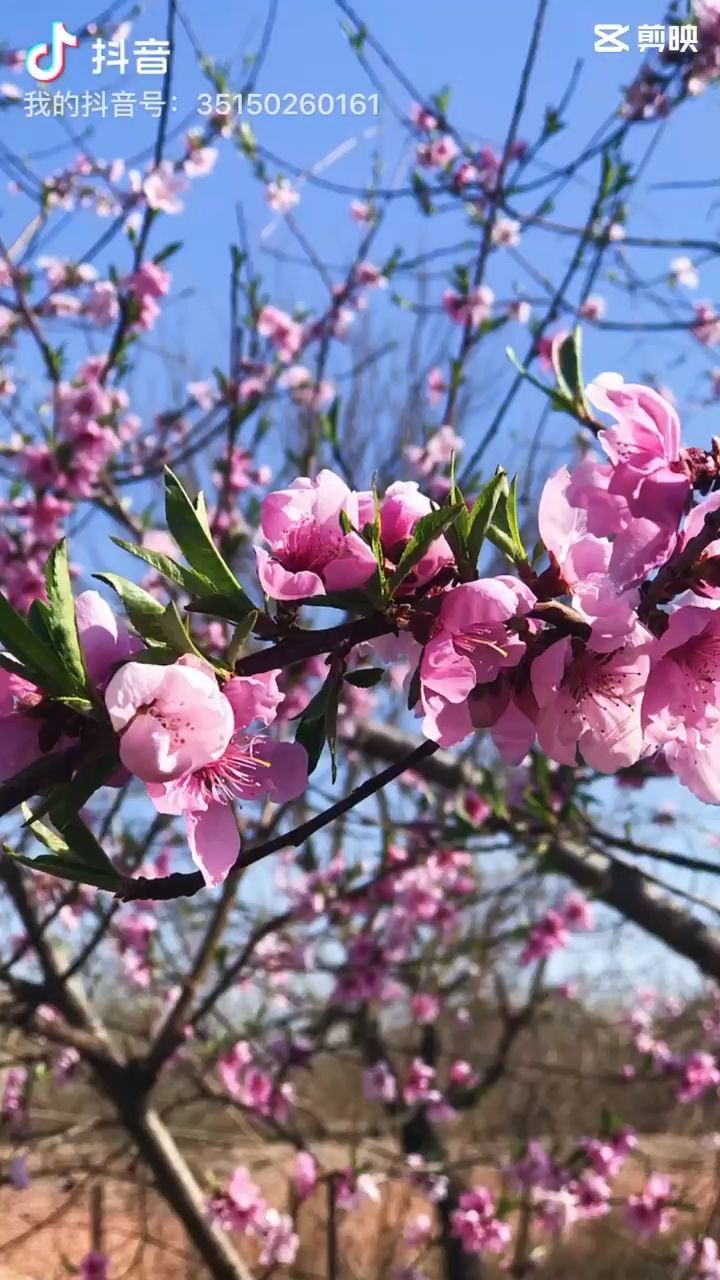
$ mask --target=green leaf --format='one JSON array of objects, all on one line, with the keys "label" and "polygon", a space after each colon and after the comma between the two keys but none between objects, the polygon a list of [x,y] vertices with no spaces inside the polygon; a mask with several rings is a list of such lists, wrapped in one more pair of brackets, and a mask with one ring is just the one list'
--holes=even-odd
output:
[{"label": "green leaf", "polygon": [[578,416],[589,421],[592,415],[586,399],[582,371],[582,330],[578,326],[559,346],[554,345],[552,349],[552,360],[561,392],[571,400]]},{"label": "green leaf", "polygon": [[183,241],[177,241],[169,244],[162,249],[159,253],[155,255],[154,260],[155,264],[160,264],[166,261],[183,247]]},{"label": "green leaf", "polygon": [[102,849],[96,838],[79,816],[67,820],[64,825],[64,838],[39,821],[33,820],[29,806],[23,803],[22,810],[34,835],[53,855],[73,864],[81,863],[85,866],[93,868],[107,874],[115,875],[115,870],[111,861]]},{"label": "green leaf", "polygon": [[0,667],[12,674],[28,681],[32,681],[32,674],[29,670],[7,653],[0,652]]},{"label": "green leaf", "polygon": [[257,147],[257,142],[253,131],[248,121],[242,121],[238,130],[238,138],[241,151],[250,157],[254,157]]},{"label": "green leaf", "polygon": [[233,243],[230,247],[232,269],[235,276],[239,276],[241,270],[247,259],[247,254],[240,249],[238,245]]},{"label": "green leaf", "polygon": [[367,615],[376,612],[377,604],[381,598],[379,581],[376,574],[362,590],[342,592],[330,592],[323,596],[308,597],[297,602],[315,608],[329,608]]},{"label": "green leaf", "polygon": [[446,504],[452,506],[457,505],[461,507],[455,522],[446,530],[445,535],[453,554],[461,580],[466,581],[474,577],[474,565],[469,554],[468,537],[470,525],[467,504],[456,480],[456,457],[454,452],[451,457],[450,470],[450,488]]},{"label": "green leaf", "polygon": [[467,508],[465,508],[465,514],[460,513],[457,522],[446,530],[445,535],[452,552],[460,577],[464,582],[474,577],[474,571],[471,565],[468,551],[466,534]]},{"label": "green leaf", "polygon": [[65,823],[63,830],[68,845],[70,860],[79,862],[107,874],[116,875],[112,862],[104,851],[93,833],[80,817],[76,816]]},{"label": "green leaf", "polygon": [[317,718],[309,719],[305,716],[299,721],[294,740],[305,748],[308,758],[308,775],[312,774],[316,768],[322,754],[325,742],[325,726],[323,718]]},{"label": "green leaf", "polygon": [[607,148],[603,153],[602,158],[602,166],[600,190],[599,196],[601,200],[605,199],[611,192],[616,178],[616,172],[610,152]]},{"label": "green leaf", "polygon": [[186,654],[192,654],[198,657],[204,656],[196,647],[174,601],[171,601],[164,610],[162,620],[162,628],[169,645],[177,655]]},{"label": "green leaf", "polygon": [[324,716],[328,698],[330,682],[332,677],[328,676],[321,687],[316,693],[305,708],[296,718],[311,721],[322,720]]},{"label": "green leaf", "polygon": [[511,482],[509,493],[506,498],[504,511],[510,533],[525,558],[526,556],[520,531],[517,507],[518,478],[516,475]]},{"label": "green leaf", "polygon": [[416,169],[412,175],[412,188],[414,193],[417,198],[421,212],[426,216],[430,216],[433,212],[433,206],[430,191],[430,187],[422,179]]},{"label": "green leaf", "polygon": [[338,708],[343,679],[339,671],[333,670],[329,674],[321,688],[315,695],[302,714],[297,727],[295,740],[305,747],[308,755],[310,774],[317,767],[326,740],[330,745],[333,783],[336,779],[337,773],[336,757],[337,721]]},{"label": "green leaf", "polygon": [[329,687],[326,701],[324,717],[324,731],[330,749],[331,761],[331,778],[333,785],[337,778],[337,760],[336,756],[337,734],[337,720],[342,681],[333,671],[326,682]]},{"label": "green leaf", "polygon": [[172,471],[165,469],[165,507],[168,528],[192,569],[210,583],[213,592],[230,594],[245,605],[245,611],[249,612],[254,606],[213,542],[209,529],[204,500],[201,494],[195,507],[182,485]]},{"label": "green leaf", "polygon": [[58,703],[64,706],[80,715],[88,715],[92,713],[96,710],[96,706],[90,699],[79,696],[67,696],[63,695],[54,697],[54,702]]},{"label": "green leaf", "polygon": [[70,693],[68,674],[52,649],[37,636],[31,626],[12,607],[4,596],[0,592],[0,641],[16,658],[20,659],[28,672],[32,672],[32,680],[49,693]]},{"label": "green leaf", "polygon": [[372,485],[373,507],[374,515],[372,523],[367,523],[362,532],[364,539],[370,543],[377,565],[377,571],[381,592],[384,596],[386,589],[385,560],[384,551],[382,544],[382,532],[381,503],[377,485],[377,479],[374,474]]},{"label": "green leaf", "polygon": [[336,396],[326,414],[321,415],[320,421],[323,433],[328,440],[333,446],[337,446],[338,442],[338,423],[340,407],[341,402],[339,397]]},{"label": "green leaf", "polygon": [[352,48],[358,53],[362,53],[364,44],[367,36],[367,29],[365,25],[360,22],[354,27],[348,22],[342,22],[342,29],[348,40]]},{"label": "green leaf", "polygon": [[54,647],[50,619],[50,613],[47,603],[37,598],[30,603],[27,615],[27,621],[33,632],[50,650],[54,652]]},{"label": "green leaf", "polygon": [[612,1111],[606,1107],[602,1107],[601,1118],[600,1132],[604,1135],[611,1137],[620,1133],[627,1127],[622,1115]]},{"label": "green leaf", "polygon": [[49,854],[31,858],[20,855],[9,849],[7,851],[18,863],[34,872],[39,872],[80,884],[89,885],[116,893],[122,883],[122,877],[113,869],[107,872],[96,870],[81,861],[73,860],[64,856]]},{"label": "green leaf", "polygon": [[104,785],[120,764],[115,749],[103,752],[94,760],[84,763],[80,772],[71,781],[56,784],[32,812],[32,822],[47,813],[57,830],[62,834],[66,825],[75,819],[79,811],[99,788]]},{"label": "green leaf", "polygon": [[69,852],[67,844],[62,837],[38,820],[33,820],[32,811],[29,805],[22,803],[21,810],[28,825],[38,840],[52,853],[58,855],[66,854]]},{"label": "green leaf", "polygon": [[509,493],[506,473],[500,468],[495,476],[484,486],[468,515],[467,530],[467,539],[468,553],[472,567],[476,567],[482,544],[492,523],[498,504],[503,496]]},{"label": "green leaf", "polygon": [[159,640],[164,638],[161,620],[164,613],[164,605],[144,589],[127,579],[111,573],[96,573],[93,577],[107,584],[118,596],[121,600],[128,618],[139,635],[145,639]]},{"label": "green leaf", "polygon": [[378,684],[382,679],[384,672],[382,668],[360,668],[345,674],[345,681],[355,687],[362,688],[371,688]]},{"label": "green leaf", "polygon": [[227,658],[228,664],[232,668],[246,642],[255,629],[259,615],[256,609],[245,615],[242,620],[235,628],[227,650]]},{"label": "green leaf", "polygon": [[152,646],[137,653],[132,656],[133,663],[142,663],[150,665],[166,665],[171,664],[177,661],[177,652],[173,647],[167,644],[153,643]]},{"label": "green leaf", "polygon": [[550,400],[552,406],[556,411],[565,413],[579,421],[579,415],[571,399],[564,395],[557,388],[548,386],[533,375],[523,366],[512,347],[508,346],[505,350],[507,357],[516,369],[528,382],[539,390],[544,396]]},{"label": "green leaf", "polygon": [[196,498],[194,509],[196,515],[207,537],[212,538],[208,513],[204,493],[199,491]]},{"label": "green leaf", "polygon": [[518,480],[515,476],[507,493],[501,496],[501,501],[498,503],[495,520],[487,527],[487,537],[515,563],[527,562],[527,556],[520,532],[517,508],[517,496]]},{"label": "green leaf", "polygon": [[554,107],[546,107],[543,129],[543,136],[546,138],[553,136],[560,131],[565,128],[565,126],[558,113]]},{"label": "green leaf", "polygon": [[407,699],[407,706],[409,710],[413,709],[419,701],[421,694],[421,679],[420,672],[421,662],[418,663],[410,679],[409,683]]},{"label": "green leaf", "polygon": [[392,594],[398,587],[427,552],[433,541],[444,533],[454,522],[465,508],[463,504],[442,507],[427,514],[419,519],[394,571],[388,582]]},{"label": "green leaf", "polygon": [[206,595],[193,600],[184,606],[187,612],[208,615],[232,622],[243,623],[254,614],[257,620],[258,610],[254,607],[249,610],[244,602],[236,595],[218,592]]},{"label": "green leaf", "polygon": [[169,557],[113,536],[112,541],[122,549],[149,565],[166,578],[193,595],[198,596],[214,594],[212,584],[200,574],[177,563]]},{"label": "green leaf", "polygon": [[450,102],[451,91],[449,86],[444,86],[440,92],[431,96],[431,104],[435,107],[438,114],[442,117],[446,116],[449,108]]}]

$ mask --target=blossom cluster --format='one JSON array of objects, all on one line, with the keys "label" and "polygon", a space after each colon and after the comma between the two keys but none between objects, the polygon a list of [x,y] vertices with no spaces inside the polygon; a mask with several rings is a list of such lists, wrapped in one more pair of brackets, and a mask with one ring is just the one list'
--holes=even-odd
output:
[{"label": "blossom cluster", "polygon": [[[419,707],[425,735],[447,747],[487,727],[503,757],[520,762],[535,741],[557,763],[574,764],[579,752],[590,766],[611,773],[661,752],[670,768],[704,801],[720,800],[714,759],[719,747],[716,587],[714,580],[718,545],[710,538],[688,562],[688,550],[714,517],[719,500],[714,494],[692,507],[693,490],[714,480],[716,460],[682,448],[678,416],[672,405],[651,388],[624,384],[619,375],[605,375],[586,389],[589,402],[616,421],[597,433],[605,459],[586,457],[571,471],[563,467],[547,481],[539,506],[539,530],[550,561],[550,569],[457,583],[455,554],[446,535],[434,537],[403,581],[399,599],[422,589],[430,616],[424,638],[413,623],[394,641],[383,638],[375,646],[386,657],[393,651],[419,672]],[[367,588],[378,569],[377,555],[361,531],[375,520],[375,495],[351,491],[340,478],[325,470],[313,481],[302,479],[264,500],[261,523],[262,543],[256,549],[259,579],[268,597],[285,602]],[[393,574],[420,519],[434,509],[415,482],[394,482],[378,504],[381,570]],[[553,600],[569,601],[575,624],[540,626],[538,605]]]},{"label": "blossom cluster", "polygon": [[[353,490],[329,469],[268,494],[263,501],[255,553],[258,581],[270,605],[293,616],[302,605],[333,596],[383,620],[368,643],[382,662],[406,667],[408,700],[430,740],[449,747],[486,728],[506,761],[519,764],[536,743],[549,759],[567,767],[580,759],[600,772],[616,773],[643,760],[661,761],[703,801],[720,802],[720,572],[720,495],[713,491],[718,463],[713,452],[683,448],[677,411],[657,392],[608,373],[587,387],[587,401],[615,421],[597,431],[604,458],[586,456],[570,471],[564,466],[547,480],[539,501],[538,526],[548,565],[532,567],[525,554],[509,489],[499,474],[474,506],[459,500],[453,481],[441,507],[413,481],[394,481],[383,494]],[[143,637],[120,623],[97,593],[85,592],[76,603],[76,624],[87,672],[115,734],[120,765],[143,783],[158,813],[184,816],[190,848],[208,883],[217,884],[235,862],[241,845],[232,800],[292,800],[308,785],[306,745],[267,736],[288,689],[282,664],[255,676],[236,675],[189,646],[171,662],[157,662]],[[87,725],[17,673],[2,670],[2,715],[12,730],[0,744],[4,778],[87,731]],[[59,385],[60,421],[80,466],[75,487],[87,487],[115,440],[114,416],[124,408],[101,383],[101,366],[89,362],[78,385]],[[517,572],[477,577],[468,556],[474,518],[490,494],[510,533],[490,524]],[[349,729],[372,697],[350,663],[351,644],[339,671],[348,675],[343,724]],[[551,914],[535,927],[528,958],[562,945],[562,928],[587,926]],[[26,452],[27,471],[55,473],[57,448],[43,445]],[[430,474],[448,458],[447,444],[416,456],[418,468]],[[226,478],[233,492],[250,480],[245,460],[233,454]],[[381,972],[372,958],[353,961],[354,983],[364,966],[377,990]],[[338,689],[333,656],[315,669]]]},{"label": "blossom cluster", "polygon": [[299,1239],[293,1228],[292,1218],[268,1205],[246,1168],[238,1167],[234,1172],[225,1191],[214,1196],[210,1203],[210,1212],[221,1227],[258,1240],[261,1248],[259,1261],[261,1266],[291,1265],[295,1259],[299,1244]]}]

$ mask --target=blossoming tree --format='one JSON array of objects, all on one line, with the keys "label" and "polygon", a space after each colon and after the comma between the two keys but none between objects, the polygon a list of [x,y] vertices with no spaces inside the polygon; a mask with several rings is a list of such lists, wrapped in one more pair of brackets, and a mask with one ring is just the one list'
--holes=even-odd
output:
[{"label": "blossoming tree", "polygon": [[[580,74],[534,130],[526,102],[544,37],[548,0],[537,4],[509,124],[500,145],[484,145],[455,125],[449,96],[417,90],[358,14],[338,0],[349,55],[387,99],[407,155],[398,174],[345,183],[271,152],[238,105],[258,84],[276,32],[273,4],[244,85],[205,53],[184,7],[168,0],[164,97],[151,150],[141,161],[99,160],[90,145],[50,174],[10,153],[20,226],[0,243],[0,387],[3,527],[0,533],[0,799],[4,933],[2,964],[4,1176],[10,1201],[62,1176],[69,1198],[122,1180],[153,1188],[196,1273],[231,1280],[274,1274],[352,1276],[353,1220],[367,1249],[374,1215],[400,1195],[384,1256],[357,1265],[406,1280],[555,1275],[593,1238],[616,1266],[602,1223],[613,1222],[644,1274],[718,1278],[717,1189],[691,1200],[672,1166],[649,1154],[644,1136],[716,1093],[720,944],[692,877],[717,875],[716,859],[666,847],[658,828],[675,820],[654,798],[661,784],[710,807],[720,802],[720,446],[703,421],[692,443],[665,371],[584,372],[598,334],[669,332],[688,363],[720,344],[720,321],[711,302],[684,303],[720,252],[714,239],[643,235],[633,228],[645,171],[670,116],[680,120],[720,72],[720,13],[714,0],[667,19],[680,38],[647,58],[610,121],[571,156],[555,152]],[[300,306],[270,287],[242,211],[230,255],[228,359],[192,378],[153,378],[152,425],[142,419],[136,378],[169,314],[184,248],[168,233],[221,165],[240,167],[315,278],[318,301]],[[569,981],[569,947],[620,919],[679,958],[699,976],[688,1000],[647,986],[609,1013]],[[68,1263],[88,1280],[141,1272],[148,1240],[121,1260],[97,1210],[82,1253]],[[327,263],[302,217],[305,190],[334,199],[355,246],[341,266]],[[170,101],[182,35],[212,104],[198,129],[172,131]],[[563,1128],[536,1101],[556,1070],[599,1088]],[[400,205],[441,230],[422,254],[386,246]],[[125,43],[137,16],[117,5],[80,31],[81,46]],[[73,1116],[55,1132],[42,1127],[43,1106],[78,1090],[93,1143],[86,1154]],[[495,404],[472,399],[501,329],[512,335]],[[84,251],[46,252],[80,218],[107,220]],[[694,365],[688,402],[710,417],[720,374]],[[592,189],[583,217],[554,212],[576,174]],[[181,1133],[186,1108],[213,1158],[195,1159]],[[518,404],[541,417],[519,443],[506,432]],[[22,111],[22,95],[12,79],[0,86],[2,113]],[[642,292],[642,316],[609,321],[603,280],[622,316]],[[603,1030],[590,1068],[571,1040]],[[390,349],[374,335],[375,313],[400,336]],[[565,244],[551,279],[542,244]],[[9,78],[25,64],[20,50],[1,52]],[[528,1081],[523,1045],[533,1035],[538,1057]],[[465,238],[447,245],[444,211]],[[491,1096],[502,1097],[503,1122],[492,1128]],[[224,1155],[207,1115],[232,1139]],[[502,295],[509,257],[520,278]]]}]

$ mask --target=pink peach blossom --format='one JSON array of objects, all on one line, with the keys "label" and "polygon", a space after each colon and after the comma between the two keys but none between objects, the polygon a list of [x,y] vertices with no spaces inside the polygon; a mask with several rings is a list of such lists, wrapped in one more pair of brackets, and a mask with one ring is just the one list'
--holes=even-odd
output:
[{"label": "pink peach blossom", "polygon": [[700,343],[706,347],[713,348],[720,345],[720,317],[711,302],[702,302],[694,304],[695,318],[691,330]]},{"label": "pink peach blossom", "polygon": [[424,107],[417,103],[412,103],[410,107],[409,114],[410,119],[415,128],[423,132],[431,132],[437,128],[438,122],[436,117]]},{"label": "pink peach blossom", "polygon": [[550,758],[562,764],[575,765],[578,749],[588,764],[602,772],[613,772],[636,762],[642,753],[643,739],[641,717],[642,699],[650,667],[649,647],[652,639],[648,632],[646,648],[627,645],[608,653],[595,651],[584,642],[566,637],[556,642],[534,659],[531,669],[532,688],[539,708],[537,731],[539,744]]},{"label": "pink peach blossom", "polygon": [[706,716],[720,718],[720,615],[716,608],[699,605],[683,605],[673,612],[662,635],[657,639],[652,651],[652,666],[647,684],[643,709],[643,716],[652,741],[659,746],[666,736],[672,738],[677,727],[683,724],[699,728],[706,722]]},{"label": "pink peach blossom", "polygon": [[494,297],[493,291],[485,284],[472,289],[466,296],[449,289],[445,291],[442,298],[442,305],[450,319],[455,323],[477,327],[490,316]]},{"label": "pink peach blossom", "polygon": [[190,149],[183,163],[183,170],[187,177],[193,179],[209,175],[214,170],[218,157],[218,150],[212,147],[193,144]]},{"label": "pink peach blossom", "polygon": [[417,992],[411,997],[410,1008],[413,1019],[417,1025],[428,1025],[436,1021],[440,1013],[440,1002],[437,996],[430,993]]},{"label": "pink peach blossom", "polygon": [[248,736],[241,731],[256,719],[266,724],[273,717],[279,698],[274,671],[264,678],[235,678],[229,682],[229,695],[219,689],[212,667],[189,654],[168,668],[128,662],[111,681],[106,692],[106,702],[113,726],[121,736],[120,756],[127,768],[146,783],[148,793],[159,813],[184,815],[191,854],[210,885],[224,879],[240,852],[240,835],[230,803],[235,799],[254,799],[267,795],[279,801],[296,797],[307,785],[307,756],[301,745]]},{"label": "pink peach blossom", "polygon": [[464,448],[464,441],[455,431],[451,425],[447,424],[442,426],[429,438],[424,446],[410,445],[405,447],[404,454],[418,474],[429,477],[437,468],[448,467],[453,457],[458,458]]},{"label": "pink peach blossom", "polygon": [[356,283],[370,287],[375,287],[383,289],[387,287],[388,281],[382,270],[367,259],[357,264],[354,270],[353,277]]},{"label": "pink peach blossom", "polygon": [[100,327],[106,327],[115,321],[119,314],[119,305],[116,287],[111,281],[103,281],[93,285],[85,306],[85,310],[90,319]]},{"label": "pink peach blossom", "polygon": [[[421,703],[424,714],[423,733],[444,746],[454,745],[476,729],[469,696],[476,690],[480,698],[483,692],[482,686],[494,684],[502,672],[517,665],[525,653],[525,642],[506,625],[534,605],[535,599],[531,592],[515,579],[502,576],[460,585],[445,595],[434,632],[424,649],[420,665]],[[495,719],[504,708],[500,704]]]},{"label": "pink peach blossom", "polygon": [[370,1101],[393,1102],[397,1096],[397,1082],[394,1074],[387,1061],[381,1060],[365,1071],[363,1078],[363,1090],[365,1098]]},{"label": "pink peach blossom", "polygon": [[353,200],[350,204],[350,213],[352,220],[359,224],[370,224],[373,220],[373,211],[372,207],[367,201]]},{"label": "pink peach blossom", "polygon": [[317,1164],[314,1157],[308,1151],[299,1151],[295,1158],[292,1179],[295,1191],[300,1199],[306,1199],[314,1189],[317,1184],[318,1178]]},{"label": "pink peach blossom", "polygon": [[460,148],[451,135],[445,134],[434,138],[431,142],[418,145],[417,154],[418,163],[424,167],[446,169],[450,167],[460,154]]},{"label": "pink peach blossom", "polygon": [[674,1216],[674,1211],[672,1207],[673,1191],[671,1180],[665,1175],[655,1172],[650,1175],[642,1192],[628,1197],[627,1216],[629,1224],[641,1238],[648,1238],[668,1231]]},{"label": "pink peach blossom", "polygon": [[[395,565],[400,558],[420,519],[433,510],[433,504],[427,495],[421,492],[417,483],[413,481],[396,481],[389,486],[380,504],[380,531],[383,552],[388,562]],[[406,591],[411,588],[429,581],[445,566],[452,563],[453,555],[447,540],[442,536],[434,540],[424,555],[406,578],[401,591]],[[360,494],[359,515],[361,523],[372,522],[374,515],[372,494]]]},{"label": "pink peach blossom", "polygon": [[286,489],[269,494],[262,504],[261,530],[269,548],[255,546],[258,574],[264,590],[271,598],[293,600],[324,594],[328,590],[344,590],[364,585],[375,571],[376,563],[371,549],[355,532],[343,533],[339,516],[343,511],[354,525],[358,526],[358,500],[341,479],[329,470],[322,470],[315,481],[301,477]]},{"label": "pink peach blossom", "polygon": [[520,242],[520,224],[517,220],[509,218],[498,218],[493,226],[491,238],[493,244],[500,247],[516,247]]},{"label": "pink peach blossom", "polygon": [[683,1243],[679,1252],[679,1273],[683,1280],[720,1280],[720,1252],[716,1241],[710,1237],[705,1237],[700,1240],[689,1240]]},{"label": "pink peach blossom", "polygon": [[257,323],[257,330],[261,337],[266,337],[275,346],[280,360],[285,363],[292,361],[297,354],[302,344],[303,334],[302,326],[287,313],[272,305],[266,305],[260,312]]},{"label": "pink peach blossom", "polygon": [[579,313],[582,317],[591,321],[598,321],[603,319],[607,311],[607,303],[603,297],[596,295],[589,295],[581,304],[579,308]]},{"label": "pink peach blossom", "polygon": [[[0,779],[10,778],[49,750],[69,745],[69,739],[57,731],[52,738],[52,748],[44,745],[46,719],[37,713],[43,694],[36,686],[0,668]],[[95,688],[102,690],[112,674],[114,667],[142,647],[138,637],[132,637],[97,591],[90,590],[80,594],[76,601],[76,617],[79,639],[88,675]]]},{"label": "pink peach blossom", "polygon": [[432,405],[437,405],[441,400],[447,386],[442,370],[438,366],[434,366],[428,371],[427,378],[427,392],[428,402]]},{"label": "pink peach blossom", "polygon": [[145,198],[150,209],[172,215],[180,213],[184,207],[180,197],[187,188],[187,179],[177,172],[171,161],[163,161],[145,178],[142,187]]},{"label": "pink peach blossom", "polygon": [[511,1241],[511,1230],[509,1224],[499,1219],[497,1215],[495,1199],[487,1188],[475,1185],[470,1191],[462,1192],[459,1198],[459,1207],[452,1212],[452,1234],[459,1238],[465,1251],[471,1253],[502,1253]]},{"label": "pink peach blossom", "polygon": [[271,210],[282,215],[286,215],[299,203],[300,197],[299,193],[286,179],[281,178],[268,183],[265,190],[266,202]]},{"label": "pink peach blossom", "polygon": [[110,1260],[105,1254],[98,1250],[91,1250],[82,1260],[80,1266],[80,1276],[81,1280],[107,1280],[109,1273]]},{"label": "pink peach blossom", "polygon": [[211,666],[188,654],[169,666],[130,662],[125,664],[109,682],[104,696],[113,727],[120,736],[120,758],[131,773],[150,783],[168,782],[220,759],[231,741],[235,726],[232,705],[220,690]]},{"label": "pink peach blossom", "polygon": [[680,256],[671,260],[670,265],[670,276],[672,281],[676,284],[691,289],[697,288],[699,283],[699,275],[695,266],[690,258],[686,256]]}]

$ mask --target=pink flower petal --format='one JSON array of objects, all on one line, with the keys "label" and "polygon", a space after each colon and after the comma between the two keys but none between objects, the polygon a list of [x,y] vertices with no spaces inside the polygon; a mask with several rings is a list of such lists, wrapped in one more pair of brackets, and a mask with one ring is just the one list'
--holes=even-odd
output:
[{"label": "pink flower petal", "polygon": [[211,803],[206,811],[186,813],[186,824],[188,841],[193,859],[209,885],[216,886],[224,880],[238,857],[242,845],[235,815],[231,807],[218,803]]}]

